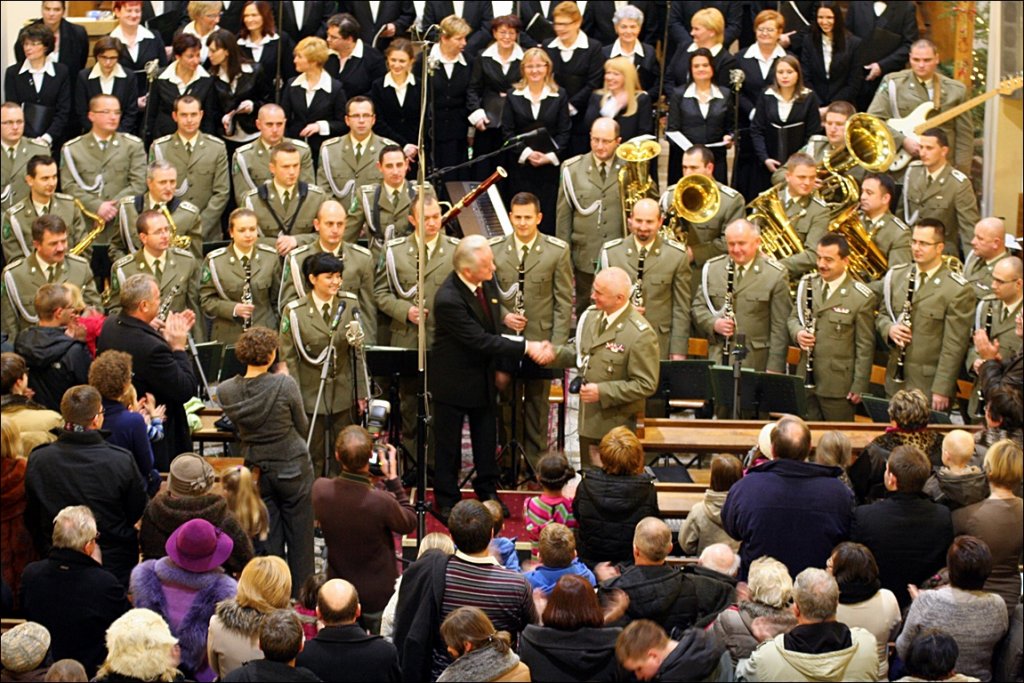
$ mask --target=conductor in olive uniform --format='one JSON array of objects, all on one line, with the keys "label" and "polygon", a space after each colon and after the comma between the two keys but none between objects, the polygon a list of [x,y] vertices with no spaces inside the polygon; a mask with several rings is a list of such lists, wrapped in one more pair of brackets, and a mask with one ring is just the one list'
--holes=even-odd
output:
[{"label": "conductor in olive uniform", "polygon": [[313,221],[326,194],[319,187],[300,181],[301,156],[298,148],[288,144],[281,144],[271,152],[271,178],[246,194],[241,205],[255,212],[261,232],[261,242],[275,248],[280,256],[284,256],[297,246],[314,241]]},{"label": "conductor in olive uniform", "polygon": [[905,176],[902,204],[902,217],[909,226],[918,225],[921,219],[936,219],[944,226],[946,234],[945,253],[960,256],[967,253],[974,236],[974,227],[980,218],[972,183],[968,177],[947,163],[949,144],[945,133],[940,129],[931,128],[920,136],[920,160],[910,165]]},{"label": "conductor in olive uniform", "polygon": [[635,203],[630,220],[631,236],[606,242],[602,249],[600,262],[602,269],[613,266],[621,268],[634,280],[630,304],[650,323],[657,335],[662,359],[683,360],[687,352],[690,333],[691,279],[689,259],[683,246],[674,240],[666,240],[659,234],[662,224],[662,217],[657,202],[649,197]]},{"label": "conductor in olive uniform", "polygon": [[[911,248],[915,264],[898,266],[888,272],[883,283],[884,307],[876,319],[876,330],[889,345],[890,352],[886,375],[886,394],[891,396],[900,389],[919,389],[931,398],[932,409],[946,412],[957,392],[957,379],[967,350],[975,301],[972,289],[961,276],[949,270],[942,257],[944,231],[940,221],[923,218],[913,229]],[[905,349],[904,368],[905,382],[896,382],[896,377],[901,348]],[[910,325],[904,320],[905,304],[908,300],[908,289],[912,284],[915,289],[908,305]]]},{"label": "conductor in olive uniform", "polygon": [[[559,239],[539,232],[542,219],[539,199],[531,193],[518,193],[511,199],[509,215],[515,233],[490,240],[496,269],[495,280],[502,298],[504,327],[515,334],[522,334],[532,340],[549,341],[556,346],[565,345],[569,337],[572,317],[572,270],[568,245]],[[519,367],[519,388],[523,395],[523,447],[528,462],[534,466],[548,445],[548,424],[551,371],[536,365],[531,359],[523,358]]]},{"label": "conductor in olive uniform", "polygon": [[[341,290],[343,263],[331,254],[317,254],[304,263],[304,273],[311,286],[310,293],[287,305],[281,319],[281,358],[287,365],[289,373],[299,384],[306,413],[312,425],[316,416],[309,448],[316,475],[327,473],[326,465],[336,474],[337,462],[332,456],[334,440],[338,433],[357,419],[356,408],[361,411],[365,403],[366,389],[362,364],[357,353],[353,355],[345,334],[349,324],[355,320],[358,304],[355,296]],[[322,370],[332,338],[336,350],[319,405],[316,404]]]},{"label": "conductor in olive uniform", "polygon": [[143,211],[154,210],[162,213],[166,210],[173,235],[172,243],[190,250],[198,264],[203,256],[203,238],[199,207],[174,196],[177,179],[177,171],[168,161],[155,161],[148,165],[146,177],[147,192],[136,196],[123,198],[119,204],[119,229],[113,236],[110,246],[111,257],[117,259],[134,253],[141,248],[136,229],[137,218]]},{"label": "conductor in olive uniform", "polygon": [[28,196],[28,188],[25,179],[28,160],[37,155],[50,156],[50,147],[36,140],[24,137],[24,116],[21,105],[7,101],[0,109],[0,162],[0,208],[5,211]]},{"label": "conductor in olive uniform", "polygon": [[620,268],[612,267],[601,271],[595,276],[592,297],[594,305],[585,310],[578,323],[575,344],[559,347],[555,364],[560,367],[577,367],[582,378],[579,393],[580,406],[578,434],[581,461],[588,457],[592,463],[600,465],[597,446],[603,436],[613,427],[624,426],[635,431],[637,415],[643,410],[645,401],[655,393],[659,380],[659,352],[656,332],[629,302],[632,284],[627,273]]},{"label": "conductor in olive uniform", "polygon": [[[742,218],[726,228],[728,255],[714,258],[707,262],[702,270],[701,283],[693,299],[692,310],[695,333],[709,340],[709,358],[721,363],[726,339],[739,334],[745,334],[748,354],[743,366],[759,371],[784,372],[789,337],[787,327],[792,305],[786,269],[776,261],[759,253],[761,242],[759,228]],[[726,307],[729,269],[733,270],[732,304],[733,312],[731,318]]]},{"label": "conductor in olive uniform", "polygon": [[618,174],[624,163],[615,154],[620,141],[618,123],[611,119],[602,117],[595,120],[591,128],[591,152],[573,157],[562,164],[556,207],[556,235],[570,245],[575,279],[576,310],[578,316],[587,306],[602,244],[625,234],[618,180]]},{"label": "conductor in olive uniform", "polygon": [[199,294],[203,313],[213,319],[211,338],[226,344],[234,344],[246,328],[256,325],[276,330],[279,322],[278,294],[281,269],[280,260],[273,248],[258,242],[258,227],[255,212],[241,208],[233,211],[229,218],[229,234],[232,241],[230,245],[213,250],[207,256],[203,265]]},{"label": "conductor in olive uniform", "polygon": [[287,144],[300,151],[300,181],[311,184],[315,182],[312,154],[308,145],[303,141],[285,137],[286,117],[283,109],[279,104],[267,103],[260,108],[255,124],[261,135],[257,139],[237,149],[232,158],[232,183],[236,204],[243,206],[246,193],[255,190],[271,178],[270,164],[272,151],[279,145]]},{"label": "conductor in olive uniform", "polygon": [[349,134],[329,139],[320,147],[320,156],[316,179],[318,185],[331,193],[347,210],[354,206],[356,191],[365,185],[373,185],[381,182],[382,175],[377,163],[378,155],[385,145],[395,143],[372,132],[376,121],[373,101],[368,97],[360,95],[347,100],[345,122],[349,129]]},{"label": "conductor in olive uniform", "polygon": [[[992,294],[979,302],[975,312],[973,342],[968,350],[965,365],[970,376],[977,378],[981,367],[988,357],[982,358],[978,349],[992,349],[1003,359],[1013,358],[1022,348],[1022,340],[1016,333],[1015,318],[1021,313],[1024,284],[1021,259],[1010,255],[1000,260],[995,266],[991,282]],[[969,405],[969,415],[974,416],[978,414],[978,385],[976,381]]]},{"label": "conductor in olive uniform", "polygon": [[[5,213],[3,218],[2,239],[4,253],[9,262],[32,253],[32,242],[31,227],[36,218],[43,215],[52,214],[61,217],[69,229],[69,247],[75,247],[87,234],[82,215],[70,195],[56,192],[58,169],[56,162],[52,157],[40,155],[29,160],[24,178],[29,187],[28,193]],[[87,261],[92,251],[90,247],[81,254]]]},{"label": "conductor in olive uniform", "polygon": [[[874,322],[876,298],[867,286],[853,279],[848,272],[850,250],[844,236],[829,232],[817,244],[817,272],[803,276],[798,287],[794,310],[789,320],[789,336],[804,352],[800,365],[800,373],[806,377],[809,357],[813,354],[813,388],[808,389],[808,420],[853,421],[857,405],[869,387],[875,337]],[[808,296],[812,302],[808,308]]]}]

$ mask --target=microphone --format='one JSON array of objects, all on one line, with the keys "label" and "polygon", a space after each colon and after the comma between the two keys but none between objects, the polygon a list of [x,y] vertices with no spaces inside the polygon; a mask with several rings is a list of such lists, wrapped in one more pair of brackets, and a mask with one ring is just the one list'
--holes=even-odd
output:
[{"label": "microphone", "polygon": [[533,138],[539,137],[547,133],[546,127],[540,127],[531,131],[514,136],[508,139],[502,147],[508,147]]},{"label": "microphone", "polygon": [[344,311],[346,307],[346,301],[341,301],[338,308],[337,312],[332,320],[330,325],[330,329],[332,333],[336,331],[340,323],[340,320]]}]

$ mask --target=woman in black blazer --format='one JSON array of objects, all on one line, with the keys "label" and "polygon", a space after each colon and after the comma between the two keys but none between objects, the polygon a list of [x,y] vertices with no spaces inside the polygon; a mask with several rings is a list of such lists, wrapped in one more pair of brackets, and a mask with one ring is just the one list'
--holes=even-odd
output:
[{"label": "woman in black blazer", "polygon": [[328,138],[341,135],[348,130],[344,122],[347,97],[341,83],[332,77],[323,69],[330,52],[326,43],[322,38],[307,37],[298,42],[294,51],[294,65],[299,75],[290,81],[282,96],[282,104],[287,119],[286,136],[304,139],[309,145],[314,159],[319,158],[320,145]]},{"label": "woman in black blazer", "polygon": [[63,64],[49,61],[47,57],[54,47],[53,33],[41,23],[29,25],[21,29],[17,42],[22,48],[26,57],[22,63],[9,66],[5,72],[4,87],[6,100],[22,105],[25,121],[24,136],[28,138],[42,138],[49,144],[55,156],[64,141],[71,119],[72,97],[72,83],[67,69]]},{"label": "woman in black blazer", "polygon": [[657,97],[659,74],[659,67],[654,46],[639,41],[646,18],[640,9],[631,4],[626,5],[615,11],[612,21],[617,38],[613,43],[602,48],[602,55],[605,60],[620,56],[624,56],[632,60],[637,70],[641,86],[650,96],[652,101]]},{"label": "woman in black blazer", "polygon": [[[463,54],[472,27],[462,18],[451,14],[440,22],[439,41],[431,49],[428,60],[436,65],[429,79],[428,102],[429,130],[430,134],[427,140],[430,157],[429,169],[444,168],[465,162],[468,157],[467,131],[469,126],[468,122],[467,95],[470,77],[470,69]],[[447,174],[445,179],[460,179],[470,177],[468,168],[461,171]]]},{"label": "woman in black blazer", "polygon": [[545,49],[552,60],[554,80],[564,89],[569,100],[572,128],[569,150],[569,156],[588,152],[590,148],[589,133],[584,120],[591,93],[602,85],[604,58],[600,44],[581,31],[582,16],[576,4],[562,2],[552,10],[554,29],[557,37],[546,45]]},{"label": "woman in black blazer", "polygon": [[[671,96],[667,127],[668,132],[679,131],[693,144],[707,145],[725,143],[725,146],[710,147],[714,156],[714,178],[720,183],[727,184],[727,171],[726,148],[732,142],[734,122],[733,93],[715,85],[711,52],[704,48],[699,48],[691,54],[690,62],[692,83],[685,88],[677,88]],[[682,177],[683,148],[670,139],[668,173],[667,177],[669,186],[675,183]]]},{"label": "woman in black blazer", "polygon": [[757,170],[750,193],[743,195],[751,199],[771,186],[771,174],[787,162],[789,156],[803,148],[810,136],[822,132],[818,98],[812,91],[804,87],[799,62],[796,57],[788,55],[777,60],[773,72],[772,83],[761,96],[757,102],[751,128],[751,136],[757,163],[744,164]]},{"label": "woman in black blazer", "polygon": [[384,76],[387,71],[385,59],[377,49],[371,47],[360,38],[361,27],[351,15],[337,14],[328,19],[326,40],[332,52],[325,67],[332,77],[341,82],[349,99],[359,95],[369,96],[373,83]]},{"label": "woman in black blazer", "polygon": [[371,96],[376,108],[376,121],[375,132],[402,146],[407,158],[412,162],[416,160],[419,152],[417,145],[418,140],[421,91],[421,86],[412,70],[414,55],[412,44],[407,39],[397,38],[390,43],[385,52],[388,70],[384,77],[373,84]]},{"label": "woman in black blazer", "polygon": [[[71,75],[76,74],[86,66],[89,49],[89,39],[85,28],[69,21],[64,17],[67,3],[61,2],[59,6],[55,3],[48,5],[42,2],[42,18],[36,20],[32,23],[48,28],[55,36],[55,43],[51,51],[56,53],[56,61],[65,66]],[[26,57],[21,44],[17,42],[14,46],[16,63],[24,62]]]},{"label": "woman in black blazer", "polygon": [[[136,89],[139,95],[137,106],[141,114],[145,108],[145,97],[148,92],[148,82],[145,70],[147,64],[154,60],[160,68],[168,64],[168,58],[163,39],[159,33],[154,33],[141,24],[143,11],[141,2],[114,2],[114,13],[119,24],[110,32],[110,37],[118,39],[123,46],[119,63],[129,75],[134,74],[136,79]],[[142,116],[138,116],[138,121],[135,132],[141,127]]]},{"label": "woman in black blazer", "polygon": [[297,75],[292,59],[295,43],[289,35],[281,33],[276,28],[274,8],[271,3],[261,0],[255,2],[250,0],[242,9],[242,26],[238,33],[239,39],[238,43],[247,57],[260,67],[272,90],[275,86],[274,82],[280,65],[281,89],[291,79]]},{"label": "woman in black blazer", "polygon": [[217,134],[220,117],[219,105],[212,77],[199,63],[201,46],[199,38],[189,33],[180,33],[174,37],[172,45],[174,61],[161,72],[152,85],[150,99],[146,108],[146,131],[147,141],[174,133],[178,128],[171,115],[174,103],[178,97],[187,94],[194,96],[201,102],[204,114],[201,126],[202,131],[211,134]]},{"label": "woman in black blazer", "polygon": [[[256,124],[256,117],[261,106],[272,99],[269,80],[259,65],[246,58],[232,33],[219,28],[207,38],[211,66],[210,73],[213,78],[219,104],[219,109],[222,114],[218,135],[228,141],[239,143],[251,139],[259,134]],[[229,148],[229,157],[233,149]]]},{"label": "woman in black blazer", "polygon": [[525,147],[515,146],[510,149],[505,166],[510,175],[504,189],[507,201],[518,192],[531,192],[540,199],[543,218],[540,228],[545,234],[554,235],[556,202],[559,185],[559,164],[570,156],[567,149],[571,132],[568,95],[554,81],[552,59],[542,48],[531,48],[524,53],[521,67],[522,77],[508,94],[503,112],[502,128],[504,139],[508,140],[518,135],[543,127],[558,146],[557,151],[544,153],[531,148],[528,141]]},{"label": "woman in black blazer", "polygon": [[[508,92],[520,77],[520,66],[523,53],[517,42],[521,25],[519,18],[513,14],[494,18],[491,25],[491,31],[494,41],[472,63],[467,99],[469,121],[476,129],[473,146],[475,159],[499,149],[503,145],[502,126],[502,113]],[[481,181],[491,175],[499,164],[499,158],[493,157],[474,164],[472,177]]]},{"label": "woman in black blazer", "polygon": [[619,123],[621,140],[625,141],[640,135],[654,134],[652,103],[649,95],[641,88],[637,71],[631,58],[623,56],[608,60],[604,66],[604,87],[594,92],[591,96],[585,116],[585,126],[588,131],[596,119],[603,116],[612,118]]},{"label": "woman in black blazer", "polygon": [[806,86],[814,91],[823,107],[837,100],[853,102],[859,93],[865,72],[861,61],[856,57],[861,40],[846,30],[842,12],[836,2],[824,2],[817,10],[815,23],[811,25],[810,34],[804,41],[801,56],[801,62]]},{"label": "woman in black blazer", "polygon": [[120,101],[122,113],[118,131],[135,134],[138,116],[137,103],[138,99],[137,80],[134,75],[126,72],[119,62],[123,46],[118,39],[109,36],[98,39],[93,48],[93,54],[96,64],[91,68],[82,69],[78,75],[75,91],[75,108],[79,117],[80,131],[86,132],[91,129],[91,123],[88,118],[89,102],[93,96],[103,93],[112,95]]},{"label": "woman in black blazer", "polygon": [[730,71],[737,68],[736,59],[728,50],[724,43],[725,19],[717,8],[709,7],[696,11],[691,20],[691,34],[693,41],[684,49],[677,49],[665,72],[665,92],[670,96],[675,89],[689,84],[691,76],[689,61],[695,50],[702,48],[708,49],[713,57],[712,64],[716,78],[716,83],[721,87],[729,87]]}]

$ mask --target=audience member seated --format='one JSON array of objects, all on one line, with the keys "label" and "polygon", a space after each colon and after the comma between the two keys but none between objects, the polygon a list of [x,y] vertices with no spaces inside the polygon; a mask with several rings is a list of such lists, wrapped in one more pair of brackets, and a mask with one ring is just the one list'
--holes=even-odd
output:
[{"label": "audience member seated", "polygon": [[277,609],[267,614],[261,621],[259,628],[259,645],[264,657],[248,661],[221,679],[226,683],[239,682],[257,682],[268,681],[293,682],[320,681],[321,679],[307,669],[296,666],[296,659],[303,649],[303,634],[299,618],[293,611],[286,609]]},{"label": "audience member seated", "polygon": [[685,555],[700,555],[710,544],[725,543],[735,550],[739,549],[740,543],[728,535],[722,527],[721,510],[730,488],[744,476],[742,464],[736,456],[729,454],[717,454],[712,458],[710,470],[710,484],[702,502],[694,507],[687,516],[679,536],[679,545]]},{"label": "audience member seated", "polygon": [[970,433],[960,429],[950,431],[944,438],[942,444],[942,467],[936,469],[925,484],[923,491],[934,501],[955,510],[984,500],[989,494],[989,486],[988,479],[980,467],[970,464],[975,452],[975,441]]},{"label": "audience member seated", "polygon": [[167,555],[166,544],[171,535],[186,522],[197,519],[203,519],[215,527],[232,541],[233,547],[228,557],[223,563],[224,571],[236,577],[253,557],[253,548],[248,536],[229,509],[226,499],[213,491],[216,477],[212,466],[202,457],[194,453],[181,453],[171,463],[167,486],[150,501],[143,514],[139,531],[142,559],[158,559]]},{"label": "audience member seated", "polygon": [[9,630],[5,631],[0,639],[2,670],[0,677],[5,681],[28,681],[51,680],[48,676],[48,657],[51,640],[49,632],[45,627],[37,623],[29,621],[18,624]]},{"label": "audience member seated", "polygon": [[[746,589],[737,591],[738,602],[720,613],[713,624],[713,631],[716,637],[727,649],[735,666],[742,659],[747,659],[757,647],[762,637],[772,638],[781,633],[786,633],[796,625],[796,620],[790,609],[793,583],[785,565],[771,557],[761,557],[753,561],[749,569]],[[758,629],[755,635],[755,621]]]},{"label": "audience member seated", "polygon": [[208,663],[206,642],[210,619],[218,602],[235,596],[237,585],[234,579],[224,573],[221,566],[232,553],[233,543],[230,537],[204,519],[193,519],[182,524],[166,541],[167,557],[144,561],[133,569],[130,589],[134,606],[150,609],[163,617],[180,644],[182,670],[197,681],[213,681],[214,674]]},{"label": "audience member seated", "polygon": [[749,470],[746,476],[731,488],[722,510],[723,528],[732,537],[742,542],[740,553],[742,560],[740,579],[745,578],[751,562],[756,558],[767,555],[783,561],[792,576],[808,567],[822,567],[837,543],[848,539],[854,504],[853,494],[839,479],[840,469],[807,462],[811,448],[810,430],[801,418],[789,416],[781,419],[772,433],[771,442],[774,460]]},{"label": "audience member seated", "polygon": [[119,617],[131,608],[123,586],[114,575],[104,569],[100,560],[96,520],[87,506],[75,506],[61,509],[53,523],[52,547],[47,558],[28,565],[22,575],[21,592],[21,606],[26,619],[40,623],[51,633],[51,651],[54,659],[69,658],[79,661],[92,676],[106,656],[105,635],[108,627]]},{"label": "audience member seated", "polygon": [[0,414],[5,422],[10,420],[19,427],[25,454],[29,453],[38,445],[51,443],[57,439],[51,430],[63,426],[63,420],[59,413],[48,409],[32,400],[34,393],[28,386],[28,370],[24,358],[13,352],[0,353]]},{"label": "audience member seated", "polygon": [[109,652],[93,681],[178,681],[185,679],[177,668],[179,661],[178,640],[174,637],[165,621],[153,611],[143,608],[135,608],[127,612],[111,624],[106,634],[106,641]]},{"label": "audience member seated", "polygon": [[293,607],[302,624],[304,637],[307,643],[316,636],[320,628],[317,613],[317,603],[320,589],[328,580],[325,572],[318,572],[307,577],[299,590],[297,599],[293,601]]},{"label": "audience member seated", "polygon": [[380,636],[368,634],[357,622],[362,610],[358,593],[354,585],[342,579],[331,579],[320,588],[316,603],[316,616],[323,625],[315,638],[306,641],[303,650],[296,659],[296,665],[306,668],[323,680],[337,680],[339,676],[352,683],[383,681],[394,683],[402,680],[395,646]]},{"label": "audience member seated", "polygon": [[239,578],[236,597],[219,602],[210,621],[207,647],[210,666],[220,679],[249,660],[263,658],[258,643],[260,624],[265,616],[277,609],[290,608],[291,576],[286,562],[277,556],[255,557],[247,564]]},{"label": "audience member seated", "polygon": [[594,575],[577,557],[574,535],[568,527],[559,523],[553,522],[545,526],[540,535],[540,565],[524,575],[534,589],[539,589],[546,595],[550,593],[560,578],[566,575],[578,575],[587,580],[593,587],[597,584]]},{"label": "audience member seated", "polygon": [[33,535],[36,548],[41,554],[48,551],[51,522],[60,510],[69,505],[88,505],[95,516],[100,533],[98,539],[105,567],[127,587],[131,570],[138,561],[138,538],[135,526],[146,506],[147,498],[137,467],[130,453],[105,441],[101,432],[104,417],[100,393],[90,386],[82,385],[70,388],[62,399],[61,410],[65,424],[56,442],[37,449],[30,457],[26,475],[27,502],[25,516],[26,526]]},{"label": "audience member seated", "polygon": [[713,636],[698,628],[687,629],[677,639],[671,639],[661,626],[649,620],[638,620],[628,625],[618,637],[615,648],[616,656],[621,666],[641,681],[656,680],[665,683],[679,683],[693,681],[724,681],[733,680],[733,668],[723,647]]},{"label": "audience member seated", "polygon": [[985,450],[990,446],[1000,440],[1009,439],[1020,445],[1024,445],[1024,405],[1020,389],[1003,386],[999,386],[989,391],[986,396],[985,428],[975,434],[976,450],[979,457],[983,457]]},{"label": "audience member seated", "polygon": [[605,626],[605,617],[592,586],[581,576],[565,575],[559,578],[548,598],[542,613],[542,625],[528,625],[522,634],[520,642],[520,655],[536,681],[622,681],[623,673],[615,657],[615,643],[621,628]]},{"label": "audience member seated", "polygon": [[894,639],[902,620],[899,605],[894,594],[889,590],[881,587],[878,568],[874,557],[868,548],[858,543],[845,542],[838,545],[828,562],[827,568],[835,578],[840,590],[837,620],[850,627],[860,627],[874,635],[879,659],[879,678],[885,680],[888,675],[888,659],[887,644]]},{"label": "audience member seated", "polygon": [[497,499],[482,501],[492,517],[492,539],[489,545],[489,550],[503,567],[517,572],[521,571],[516,545],[516,539],[499,535],[504,527],[505,513],[507,509],[503,502]]},{"label": "audience member seated", "polygon": [[573,512],[579,526],[578,539],[578,553],[583,562],[592,567],[599,562],[629,562],[632,557],[631,539],[637,523],[643,518],[660,516],[653,476],[645,471],[643,449],[637,436],[626,427],[615,427],[601,439],[599,448],[601,469],[584,469],[573,503]]},{"label": "audience member seated", "polygon": [[706,626],[733,601],[733,588],[728,584],[700,576],[686,574],[681,569],[668,565],[665,560],[672,546],[672,532],[663,520],[648,516],[637,524],[633,538],[633,564],[616,577],[617,570],[604,562],[597,567],[597,575],[600,580],[599,595],[618,588],[629,596],[629,604],[624,617],[617,625],[624,625],[637,619],[651,619],[670,632],[676,628],[685,629],[695,625],[701,627]]},{"label": "audience member seated", "polygon": [[563,496],[563,490],[568,482],[575,477],[575,471],[562,453],[549,453],[540,459],[537,468],[537,481],[543,491],[541,495],[530,498],[524,505],[523,518],[525,523],[524,540],[531,542],[531,558],[535,560],[539,558],[539,539],[541,531],[548,523],[555,522],[563,524],[574,530],[578,525],[572,511],[573,498]]},{"label": "audience member seated", "polygon": [[825,570],[812,567],[803,570],[795,579],[793,588],[794,600],[793,611],[798,624],[787,633],[775,636],[756,649],[749,658],[738,665],[737,676],[746,680],[765,681],[873,680],[877,680],[879,664],[874,636],[868,631],[858,627],[850,627],[837,621],[837,609],[839,602],[839,588],[834,577]]},{"label": "audience member seated", "polygon": [[15,351],[24,358],[30,372],[29,387],[35,392],[34,400],[52,410],[59,410],[61,400],[66,390],[75,385],[86,384],[92,358],[84,342],[70,336],[66,331],[68,325],[72,323],[75,317],[70,294],[66,286],[59,283],[43,284],[35,294],[34,305],[38,320],[36,324],[21,331],[15,341]]},{"label": "audience member seated", "polygon": [[[444,533],[432,532],[425,536],[418,550],[417,559],[421,558],[429,550],[439,550],[447,556],[453,555],[455,551],[455,546],[450,536]],[[393,642],[395,616],[402,579],[401,574],[395,581],[394,591],[382,615],[381,628],[381,635],[389,641]]]},{"label": "audience member seated", "polygon": [[872,553],[878,565],[881,587],[889,589],[896,597],[902,610],[910,603],[907,584],[918,584],[943,567],[944,550],[953,539],[953,528],[949,509],[930,500],[922,491],[931,471],[930,463],[922,451],[912,445],[902,445],[892,451],[886,466],[884,484],[890,495],[882,501],[857,507],[850,539],[865,545]]},{"label": "audience member seated", "polygon": [[25,477],[27,463],[18,426],[14,421],[4,420],[0,424],[0,485],[3,493],[0,499],[0,553],[3,582],[17,600],[22,573],[26,565],[39,557],[24,522],[24,512],[26,504]]},{"label": "audience member seated", "polygon": [[50,681],[62,681],[86,683],[89,679],[84,668],[78,661],[71,659],[62,659],[53,663],[47,671],[45,680]]},{"label": "audience member seated", "polygon": [[[887,462],[890,453],[897,447],[903,445],[914,445],[926,454],[933,467],[941,467],[941,449],[942,435],[927,428],[931,417],[931,409],[929,401],[919,389],[897,391],[890,400],[888,411],[890,423],[884,434],[874,439],[863,449],[859,461],[867,456]],[[862,484],[851,471],[851,476],[858,491]],[[872,480],[871,484],[881,483]]]},{"label": "audience member seated", "polygon": [[991,666],[994,649],[1007,630],[1008,620],[1005,602],[997,595],[983,590],[991,571],[992,557],[987,545],[979,539],[969,536],[958,536],[950,546],[946,560],[950,584],[933,590],[912,590],[913,601],[906,616],[903,630],[896,641],[897,652],[903,661],[908,660],[911,644],[921,631],[940,625],[957,643],[960,652],[956,662],[956,670],[965,675],[974,676],[983,681],[991,680]]},{"label": "audience member seated", "polygon": [[758,435],[757,442],[746,454],[743,461],[746,468],[744,474],[752,468],[774,459],[771,448],[771,436],[776,426],[776,422],[769,422],[763,425]]},{"label": "audience member seated", "polygon": [[452,611],[441,624],[441,635],[446,645],[448,653],[454,660],[437,679],[438,683],[452,682],[499,681],[531,681],[531,671],[511,649],[511,635],[505,631],[496,631],[493,623],[480,608],[465,606]]},{"label": "audience member seated", "polygon": [[717,543],[708,546],[701,552],[696,566],[687,568],[687,571],[692,571],[695,575],[704,576],[725,583],[735,588],[738,582],[737,577],[740,565],[740,556],[726,543]]},{"label": "audience member seated", "polygon": [[851,464],[852,452],[852,446],[848,437],[842,431],[832,430],[821,435],[814,450],[812,461],[823,465],[837,467],[841,469],[840,479],[853,491],[853,486],[847,471]]},{"label": "audience member seated", "polygon": [[1019,491],[1024,477],[1024,465],[1021,447],[1008,439],[994,443],[986,452],[983,465],[991,490],[990,495],[984,500],[954,511],[952,519],[955,535],[966,534],[979,538],[987,544],[992,555],[992,571],[983,589],[998,594],[1006,601],[1007,607],[1011,612],[1021,599],[1021,577],[1019,566],[1024,540],[1024,500],[1014,495],[1014,490]]},{"label": "audience member seated", "polygon": [[937,629],[929,629],[919,633],[910,644],[908,656],[904,664],[906,675],[896,681],[978,681],[977,677],[967,676],[956,672],[956,666],[959,655],[959,650],[956,640],[949,635]]}]

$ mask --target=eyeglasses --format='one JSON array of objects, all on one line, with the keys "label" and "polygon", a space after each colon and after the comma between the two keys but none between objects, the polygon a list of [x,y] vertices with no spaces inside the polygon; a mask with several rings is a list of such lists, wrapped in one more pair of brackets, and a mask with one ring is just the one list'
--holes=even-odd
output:
[{"label": "eyeglasses", "polygon": [[916,240],[911,240],[911,245],[914,246],[924,247],[931,246],[935,246],[941,242],[931,242]]},{"label": "eyeglasses", "polygon": [[775,27],[766,27],[762,26],[757,29],[756,33],[760,35],[765,35],[777,33],[778,29]]}]

